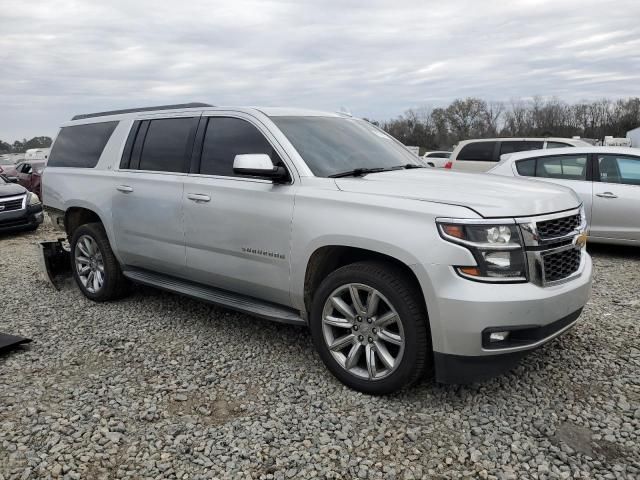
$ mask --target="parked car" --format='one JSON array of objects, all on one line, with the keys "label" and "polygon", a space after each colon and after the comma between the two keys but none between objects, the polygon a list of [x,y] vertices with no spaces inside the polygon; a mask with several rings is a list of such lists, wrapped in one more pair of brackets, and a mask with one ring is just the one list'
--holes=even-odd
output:
[{"label": "parked car", "polygon": [[44,161],[26,161],[16,166],[16,175],[19,184],[26,188],[26,189],[35,193],[40,196],[41,194],[41,182],[42,174],[46,165]]},{"label": "parked car", "polygon": [[[521,356],[574,326],[590,294],[592,263],[581,242],[585,219],[579,198],[568,188],[533,181],[448,172],[416,166],[416,158],[403,145],[370,123],[345,115],[284,108],[218,108],[197,104],[81,115],[61,126],[44,173],[44,202],[54,224],[66,229],[75,281],[85,297],[99,302],[119,298],[130,291],[129,280],[183,294],[271,320],[309,326],[315,347],[330,371],[348,387],[374,394],[390,393],[416,381],[431,370],[439,382],[464,383],[485,379],[513,366]],[[64,254],[56,241],[42,244],[44,263]]]},{"label": "parked car", "polygon": [[9,172],[15,169],[15,164],[13,161],[12,157],[11,157],[7,155],[0,155],[0,175],[5,175],[9,176],[8,173]]},{"label": "parked car", "polygon": [[499,161],[502,155],[522,151],[583,146],[590,146],[590,144],[580,139],[558,138],[553,137],[537,138],[500,138],[465,140],[460,142],[454,149],[444,168],[476,172],[484,172],[495,166]]},{"label": "parked car", "polygon": [[570,149],[554,149],[545,151],[523,152],[511,155],[487,173],[501,175],[527,177],[572,188],[582,199],[587,217],[589,241],[595,242],[640,245],[640,149],[620,147],[590,147]]},{"label": "parked car", "polygon": [[0,233],[4,232],[22,230],[36,230],[43,220],[43,212],[42,205],[39,198],[36,194],[29,192],[23,187],[12,182],[4,175],[0,175]]},{"label": "parked car", "polygon": [[424,164],[431,167],[440,168],[444,167],[452,152],[448,151],[428,151],[421,157]]},{"label": "parked car", "polygon": [[33,162],[37,161],[41,161],[46,162],[49,156],[50,148],[33,148],[25,150],[24,160],[27,161]]}]

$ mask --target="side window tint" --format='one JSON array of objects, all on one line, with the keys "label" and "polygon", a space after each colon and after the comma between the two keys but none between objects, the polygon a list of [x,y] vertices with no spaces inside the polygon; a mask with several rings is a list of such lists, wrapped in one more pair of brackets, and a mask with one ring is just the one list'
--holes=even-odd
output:
[{"label": "side window tint", "polygon": [[195,123],[194,118],[171,118],[167,119],[159,119],[150,121],[140,157],[139,170],[174,172],[184,172],[187,158],[192,148]]},{"label": "side window tint", "polygon": [[554,178],[572,180],[586,180],[587,164],[587,154],[582,155],[573,155],[545,157],[541,157],[537,159],[536,170],[536,177]]},{"label": "side window tint", "polygon": [[227,176],[236,176],[233,171],[233,164],[235,156],[241,154],[268,154],[275,166],[281,163],[275,151],[261,132],[247,121],[229,117],[209,117],[202,150],[200,169],[200,174]]},{"label": "side window tint", "polygon": [[500,155],[504,154],[509,153],[534,150],[543,148],[543,141],[502,141],[500,149]]},{"label": "side window tint", "polygon": [[569,147],[573,146],[566,143],[560,142],[548,141],[547,143],[547,147],[545,147],[549,149],[554,148],[561,148]]},{"label": "side window tint", "polygon": [[63,127],[57,137],[52,148],[49,158],[48,165],[52,167],[64,167],[91,168],[95,167],[105,146],[119,122],[102,122],[75,126]]},{"label": "side window tint", "polygon": [[519,175],[524,176],[531,176],[531,177],[535,176],[536,160],[535,158],[533,159],[529,159],[516,162],[516,168]]},{"label": "side window tint", "polygon": [[636,157],[612,155],[604,155],[598,157],[598,161],[600,174],[600,181],[610,183],[618,183],[634,185],[640,185],[640,157]]},{"label": "side window tint", "polygon": [[462,148],[457,157],[458,160],[479,161],[498,161],[494,157],[494,153],[496,142],[490,141],[485,142],[473,142],[468,144]]}]

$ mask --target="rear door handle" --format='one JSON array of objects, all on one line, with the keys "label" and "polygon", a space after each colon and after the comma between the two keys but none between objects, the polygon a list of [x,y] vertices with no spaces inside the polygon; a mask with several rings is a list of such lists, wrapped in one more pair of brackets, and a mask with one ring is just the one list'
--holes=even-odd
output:
[{"label": "rear door handle", "polygon": [[187,198],[193,201],[198,202],[208,202],[212,199],[209,195],[193,193],[187,193]]},{"label": "rear door handle", "polygon": [[117,190],[124,193],[129,193],[133,192],[133,188],[129,186],[125,185],[120,185],[116,187]]},{"label": "rear door handle", "polygon": [[602,193],[597,193],[596,196],[603,198],[612,198],[610,199],[618,198],[617,195],[616,195],[611,192],[606,192]]}]

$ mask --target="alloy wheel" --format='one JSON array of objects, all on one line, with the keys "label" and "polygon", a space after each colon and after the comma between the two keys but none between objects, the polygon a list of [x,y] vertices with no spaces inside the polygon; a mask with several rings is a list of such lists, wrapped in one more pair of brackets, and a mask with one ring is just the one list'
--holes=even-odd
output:
[{"label": "alloy wheel", "polygon": [[354,376],[370,380],[379,380],[388,376],[400,365],[405,348],[405,337],[400,317],[391,303],[376,289],[366,285],[357,283],[350,283],[337,288],[327,299],[323,308],[322,327],[324,340],[331,354],[341,367]]},{"label": "alloy wheel", "polygon": [[102,254],[96,241],[90,235],[82,235],[77,241],[74,254],[75,265],[78,277],[86,290],[91,293],[96,293],[103,287],[105,278],[105,268]]}]

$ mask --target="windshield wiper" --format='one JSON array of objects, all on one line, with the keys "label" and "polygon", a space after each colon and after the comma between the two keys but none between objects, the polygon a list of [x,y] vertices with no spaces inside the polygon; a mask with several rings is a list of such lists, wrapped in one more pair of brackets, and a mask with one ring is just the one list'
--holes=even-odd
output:
[{"label": "windshield wiper", "polygon": [[408,169],[423,168],[427,168],[425,166],[416,164],[407,164],[403,166],[405,167],[403,168]]},{"label": "windshield wiper", "polygon": [[352,170],[348,170],[345,172],[335,173],[329,176],[329,178],[352,177],[361,177],[369,173],[386,172],[390,170],[394,170],[398,167],[390,168],[386,168],[378,167],[376,168],[355,168]]}]

